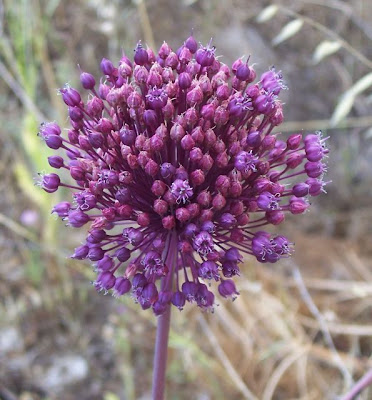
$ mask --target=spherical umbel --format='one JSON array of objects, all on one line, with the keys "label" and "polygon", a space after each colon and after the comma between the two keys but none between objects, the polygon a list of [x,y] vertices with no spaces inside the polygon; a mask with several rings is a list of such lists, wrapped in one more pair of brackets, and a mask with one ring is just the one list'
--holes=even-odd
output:
[{"label": "spherical umbel", "polygon": [[326,184],[323,179],[328,151],[320,131],[306,136],[298,132],[283,140],[275,128],[283,121],[283,107],[278,96],[285,86],[281,72],[272,68],[262,74],[255,84],[256,72],[249,60],[237,59],[230,68],[222,63],[211,43],[199,46],[191,35],[175,52],[165,41],[157,53],[140,42],[136,45],[132,62],[125,54],[117,63],[105,58],[99,63],[103,75],[98,79],[86,71],[80,73],[80,80],[84,93],[67,85],[58,91],[67,107],[71,127],[65,132],[54,122],[41,124],[39,135],[47,146],[59,153],[48,157],[49,165],[60,174],[52,173],[40,175],[37,184],[50,194],[62,187],[73,191],[72,198],[57,204],[52,211],[73,228],[87,227],[88,231],[85,242],[76,248],[72,257],[79,260],[90,259],[97,274],[94,285],[98,291],[111,292],[116,298],[129,293],[143,309],[151,308],[156,315],[161,315],[171,304],[181,310],[190,302],[204,310],[212,310],[214,306],[213,281],[221,297],[233,299],[239,294],[235,285],[241,269],[244,256],[253,256],[261,263],[273,263],[290,256],[292,245],[286,237],[266,232],[267,225],[279,226],[288,214],[297,215],[307,212],[309,205],[308,197],[322,193]]}]

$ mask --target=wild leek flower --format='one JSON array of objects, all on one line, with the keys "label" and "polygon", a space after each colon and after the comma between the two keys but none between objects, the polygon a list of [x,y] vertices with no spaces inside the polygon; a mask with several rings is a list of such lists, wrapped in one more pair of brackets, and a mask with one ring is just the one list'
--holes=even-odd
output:
[{"label": "wild leek flower", "polygon": [[255,84],[256,72],[247,62],[239,58],[230,68],[216,58],[214,46],[198,46],[193,37],[189,37],[175,53],[164,41],[157,54],[139,42],[134,52],[134,63],[124,54],[116,67],[110,60],[104,58],[100,65],[103,74],[98,84],[91,74],[82,71],[80,79],[86,95],[67,85],[59,91],[68,108],[71,127],[65,136],[56,122],[42,124],[40,134],[48,147],[66,152],[64,158],[59,155],[49,157],[50,166],[58,170],[67,170],[75,182],[68,182],[53,173],[42,176],[40,184],[50,194],[62,186],[73,190],[72,200],[57,204],[52,211],[73,227],[89,226],[85,244],[76,248],[72,257],[93,262],[97,275],[94,286],[117,297],[129,292],[144,310],[150,308],[159,316],[172,304],[181,310],[188,301],[205,310],[212,310],[216,300],[208,282],[217,281],[219,295],[233,299],[238,293],[232,277],[239,275],[244,253],[253,256],[262,263],[272,263],[290,255],[292,246],[286,237],[269,233],[264,227],[283,223],[286,214],[301,214],[309,208],[308,197],[319,195],[324,189],[323,175],[326,169],[323,159],[328,152],[320,132],[303,137],[299,132],[282,141],[274,132],[283,120],[282,104],[278,97],[285,86],[281,73],[273,68],[262,74]]}]

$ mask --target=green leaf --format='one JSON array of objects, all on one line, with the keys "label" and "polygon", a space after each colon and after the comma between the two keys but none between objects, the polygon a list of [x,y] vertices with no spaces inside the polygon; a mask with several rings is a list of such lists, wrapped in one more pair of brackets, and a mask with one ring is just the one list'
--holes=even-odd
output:
[{"label": "green leaf", "polygon": [[25,267],[25,271],[26,275],[31,282],[36,285],[38,285],[43,279],[43,278],[45,271],[45,266],[41,260],[39,251],[32,251],[32,249],[29,253],[29,257],[28,262]]},{"label": "green leaf", "polygon": [[104,395],[104,400],[120,400],[120,399],[115,393],[111,392],[105,392]]}]

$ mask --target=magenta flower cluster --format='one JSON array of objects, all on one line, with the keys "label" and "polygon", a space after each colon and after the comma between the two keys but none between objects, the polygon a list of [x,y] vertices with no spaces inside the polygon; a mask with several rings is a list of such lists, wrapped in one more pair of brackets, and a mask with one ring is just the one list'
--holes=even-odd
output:
[{"label": "magenta flower cluster", "polygon": [[308,135],[294,134],[284,141],[272,132],[283,120],[282,105],[277,95],[285,88],[281,73],[273,68],[264,73],[255,84],[256,72],[247,62],[239,58],[230,68],[216,59],[214,46],[198,46],[192,36],[175,52],[164,42],[157,54],[138,43],[134,53],[134,63],[124,55],[116,67],[109,59],[103,59],[100,65],[103,76],[98,84],[93,76],[85,71],[80,74],[81,84],[89,94],[83,99],[79,91],[69,86],[60,89],[60,93],[68,108],[71,127],[64,136],[56,123],[43,124],[39,133],[50,148],[65,151],[65,158],[59,155],[49,156],[49,165],[60,170],[66,170],[75,182],[62,182],[58,174],[53,173],[42,176],[41,185],[50,194],[62,186],[73,189],[73,200],[57,204],[52,211],[74,228],[90,225],[86,243],[75,249],[74,258],[92,260],[98,274],[94,284],[98,290],[111,291],[117,297],[129,292],[144,309],[151,308],[159,316],[170,303],[182,310],[186,301],[193,302],[203,309],[213,309],[215,298],[208,282],[217,281],[220,296],[234,298],[238,293],[232,278],[240,273],[243,252],[256,257],[258,261],[272,263],[291,254],[291,245],[285,236],[271,234],[263,229],[268,225],[278,225],[284,220],[286,213],[301,214],[309,207],[308,196],[316,196],[323,191],[324,158],[328,152],[320,132]]}]

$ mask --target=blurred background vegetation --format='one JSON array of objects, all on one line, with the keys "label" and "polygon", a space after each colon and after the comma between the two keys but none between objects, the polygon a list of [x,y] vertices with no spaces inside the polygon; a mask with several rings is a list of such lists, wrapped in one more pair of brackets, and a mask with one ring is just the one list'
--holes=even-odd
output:
[{"label": "blurred background vegetation", "polygon": [[[117,63],[123,50],[130,55],[139,38],[157,49],[165,39],[174,48],[178,48],[193,29],[196,38],[205,44],[211,37],[226,64],[248,54],[260,74],[271,64],[282,70],[290,90],[284,93],[285,119],[280,131],[286,133],[322,129],[330,138],[328,195],[316,198],[310,212],[281,228],[296,244],[296,256],[289,261],[274,266],[258,265],[247,258],[239,284],[241,295],[233,305],[221,300],[213,316],[190,308],[173,314],[168,375],[168,399],[228,399],[335,399],[372,365],[372,301],[372,223],[372,91],[372,0],[284,0],[273,3],[257,0],[63,0],[0,0],[0,191],[0,399],[119,400],[150,399],[151,365],[156,322],[150,311],[140,311],[131,299],[117,300],[97,294],[90,283],[94,276],[88,263],[71,261],[68,257],[74,247],[83,240],[83,232],[73,231],[49,214],[53,204],[66,194],[47,195],[34,186],[34,176],[50,169],[47,163],[48,151],[37,135],[39,123],[54,120],[67,127],[67,113],[56,89],[67,83],[78,87],[79,67],[98,76],[100,59],[105,56]],[[372,399],[371,389],[363,394],[362,399]]]}]

